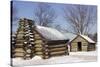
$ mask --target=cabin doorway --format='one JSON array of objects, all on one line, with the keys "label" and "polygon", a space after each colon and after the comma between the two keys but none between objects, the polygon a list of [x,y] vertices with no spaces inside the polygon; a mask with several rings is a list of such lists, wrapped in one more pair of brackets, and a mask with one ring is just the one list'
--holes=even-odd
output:
[{"label": "cabin doorway", "polygon": [[80,42],[78,42],[78,51],[82,51],[82,43]]}]

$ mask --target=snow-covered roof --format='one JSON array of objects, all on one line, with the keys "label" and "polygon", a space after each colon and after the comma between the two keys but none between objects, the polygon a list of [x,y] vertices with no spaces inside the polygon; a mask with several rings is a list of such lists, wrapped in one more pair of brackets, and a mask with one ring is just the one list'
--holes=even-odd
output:
[{"label": "snow-covered roof", "polygon": [[49,40],[66,40],[67,39],[62,33],[57,30],[53,28],[47,27],[36,25],[36,28],[38,32],[42,34],[42,36]]},{"label": "snow-covered roof", "polygon": [[92,39],[85,35],[80,34],[80,36],[87,40],[87,41],[91,43],[95,43],[96,42],[92,40]]},{"label": "snow-covered roof", "polygon": [[[77,35],[72,33],[65,32],[67,33],[63,33],[66,37],[66,38],[70,40],[70,42],[75,38],[79,35]],[[80,34],[78,34],[90,43],[94,43],[96,42],[92,40],[92,39],[85,35]]]}]

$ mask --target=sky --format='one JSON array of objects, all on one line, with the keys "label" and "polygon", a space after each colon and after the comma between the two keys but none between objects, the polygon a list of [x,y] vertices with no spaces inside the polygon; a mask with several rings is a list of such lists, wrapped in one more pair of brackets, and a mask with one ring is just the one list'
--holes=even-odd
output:
[{"label": "sky", "polygon": [[[28,2],[22,1],[13,1],[13,8],[17,9],[16,10],[16,14],[13,15],[15,15],[19,18],[27,18],[33,20],[34,20],[34,12],[37,6],[38,2],[30,2],[26,1]],[[54,24],[60,25],[61,27],[65,29],[65,28],[68,29],[70,28],[70,26],[67,22],[63,17],[64,14],[63,9],[65,6],[69,6],[70,9],[71,4],[64,4],[52,3],[48,3],[56,12],[57,17],[54,22]],[[16,23],[12,25],[12,28],[14,29],[12,29],[14,33],[17,29],[18,27],[18,19],[14,21],[12,21],[12,23]],[[95,24],[91,32],[93,33],[97,31],[97,28]]]}]

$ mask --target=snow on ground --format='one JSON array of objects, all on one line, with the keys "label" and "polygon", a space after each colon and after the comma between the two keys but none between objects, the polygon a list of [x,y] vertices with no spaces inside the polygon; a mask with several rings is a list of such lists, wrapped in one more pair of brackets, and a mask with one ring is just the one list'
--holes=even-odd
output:
[{"label": "snow on ground", "polygon": [[97,51],[91,51],[87,52],[83,51],[84,52],[70,52],[71,55],[77,55],[90,56],[97,56]]},{"label": "snow on ground", "polygon": [[70,52],[70,53],[69,57],[68,55],[64,56],[52,57],[49,59],[42,59],[41,57],[37,56],[36,56],[30,60],[23,60],[19,58],[14,58],[13,61],[13,65],[16,66],[21,66],[34,65],[48,64],[53,64],[66,63],[70,63],[79,62],[83,62],[96,61],[97,59],[97,51],[92,51],[88,52]]}]

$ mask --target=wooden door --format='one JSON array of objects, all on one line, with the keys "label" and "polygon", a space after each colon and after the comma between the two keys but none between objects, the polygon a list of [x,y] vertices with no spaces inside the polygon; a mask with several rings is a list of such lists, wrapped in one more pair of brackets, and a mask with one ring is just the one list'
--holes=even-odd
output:
[{"label": "wooden door", "polygon": [[78,51],[82,51],[82,43],[80,42],[78,42]]}]

